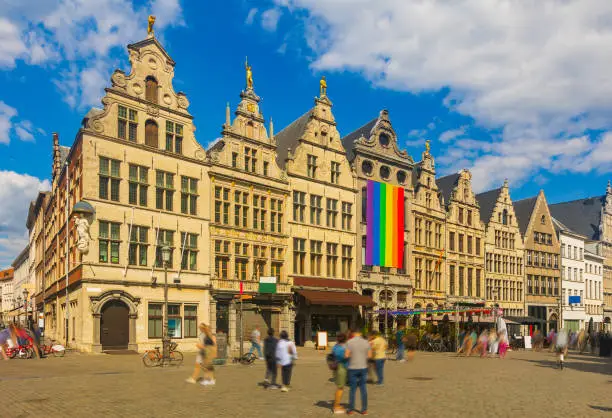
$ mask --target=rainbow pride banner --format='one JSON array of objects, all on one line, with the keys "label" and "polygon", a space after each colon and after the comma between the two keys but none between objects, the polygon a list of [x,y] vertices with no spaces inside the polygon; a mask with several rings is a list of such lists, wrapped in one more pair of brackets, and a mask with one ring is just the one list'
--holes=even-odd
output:
[{"label": "rainbow pride banner", "polygon": [[367,224],[366,255],[365,265],[403,268],[404,240],[404,189],[390,184],[368,181],[367,186],[367,205],[366,220]]}]

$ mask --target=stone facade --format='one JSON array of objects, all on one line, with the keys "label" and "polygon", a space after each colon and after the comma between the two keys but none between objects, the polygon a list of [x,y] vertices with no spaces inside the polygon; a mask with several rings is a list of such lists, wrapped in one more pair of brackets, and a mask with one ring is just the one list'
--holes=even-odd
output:
[{"label": "stone facade", "polygon": [[502,309],[505,316],[524,316],[524,244],[517,217],[514,210],[507,180],[501,188],[483,193],[477,196],[480,203],[481,217],[486,224],[485,237],[485,296],[487,305],[496,306]]},{"label": "stone facade", "polygon": [[446,214],[435,178],[435,163],[427,142],[426,150],[422,154],[422,160],[416,164],[413,175],[414,191],[414,200],[412,204],[411,222],[414,234],[411,263],[413,278],[413,302],[415,308],[434,308],[445,305],[446,299],[446,278],[444,274],[446,263],[445,241],[446,233],[445,225]]},{"label": "stone facade", "polygon": [[558,329],[558,324],[560,312],[561,291],[559,258],[560,250],[560,245],[557,237],[544,192],[540,191],[536,197],[514,202],[514,206],[524,238],[526,258],[525,267],[526,286],[525,293],[525,308],[528,315],[537,318],[541,321],[539,326],[545,331],[552,329]]},{"label": "stone facade", "polygon": [[[358,228],[356,259],[358,289],[361,294],[372,296],[379,309],[386,308],[390,310],[405,309],[412,306],[412,286],[409,267],[411,258],[411,225],[410,218],[413,190],[412,173],[414,162],[407,152],[398,148],[397,135],[391,124],[387,110],[382,110],[379,116],[357,130],[343,138],[343,143],[357,177],[357,188],[360,193],[360,203],[356,208],[356,219],[359,223]],[[366,212],[367,202],[367,180],[387,183],[403,187],[405,199],[404,203],[405,219],[404,227],[403,268],[393,268],[365,265],[367,222]],[[384,313],[376,316],[366,312],[364,315],[371,324],[372,328],[378,330],[384,328]],[[404,318],[387,315],[388,329],[395,329],[397,325],[394,321],[405,322]]]},{"label": "stone facade", "polygon": [[601,212],[600,231],[600,237],[602,253],[604,257],[603,268],[604,306],[604,320],[607,330],[612,330],[612,186],[608,181],[605,198],[605,205]]},{"label": "stone facade", "polygon": [[[208,179],[209,164],[205,152],[195,139],[192,117],[187,110],[189,103],[184,93],[175,93],[172,84],[175,63],[151,33],[145,40],[128,46],[131,69],[129,75],[117,69],[111,77],[112,83],[102,101],[104,109],[93,109],[87,114],[69,152],[60,147],[56,136],[54,145],[53,186],[44,222],[46,251],[44,288],[37,298],[37,306],[40,311],[44,308],[46,336],[60,340],[84,351],[100,351],[104,349],[126,349],[141,350],[161,345],[164,276],[160,250],[165,244],[172,250],[168,268],[170,333],[182,349],[193,349],[197,338],[197,322],[209,322],[209,221],[211,189]],[[75,222],[78,217],[72,212],[78,202],[88,202],[96,214],[87,216],[89,238],[82,238]],[[66,226],[69,232],[68,262],[66,262]],[[70,190],[66,209],[66,188]]]},{"label": "stone facade", "polygon": [[14,270],[11,266],[10,268],[4,270],[0,270],[0,323],[7,323],[13,319],[8,317],[10,312],[15,306],[13,294],[13,288]]},{"label": "stone facade", "polygon": [[603,326],[603,310],[604,306],[603,291],[603,263],[605,258],[589,251],[587,246],[584,253],[585,301],[584,299],[585,311],[585,322],[588,324],[592,319],[595,330],[601,330]]},{"label": "stone facade", "polygon": [[[467,170],[462,170],[460,173],[442,178],[437,181],[438,185],[442,187],[446,208],[446,242],[445,247],[446,259],[445,263],[447,304],[457,306],[478,306],[483,307],[485,303],[485,277],[484,264],[485,256],[484,223],[481,219],[479,205],[471,186],[471,173]],[[450,183],[444,191],[443,183]]]},{"label": "stone facade", "polygon": [[[562,225],[557,225],[558,235],[561,245],[561,267],[562,289],[562,326],[569,330],[577,330],[584,329],[586,320],[585,307],[585,242],[586,238],[567,229]],[[569,304],[569,296],[580,296],[580,303],[576,304]]]}]

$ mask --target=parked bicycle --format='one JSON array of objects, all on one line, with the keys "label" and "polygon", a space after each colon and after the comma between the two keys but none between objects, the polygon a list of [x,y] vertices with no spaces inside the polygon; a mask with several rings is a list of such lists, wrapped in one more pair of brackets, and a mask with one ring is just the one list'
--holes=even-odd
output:
[{"label": "parked bicycle", "polygon": [[17,358],[22,359],[29,359],[34,356],[34,352],[33,345],[29,342],[25,345],[17,345],[6,349],[7,356],[11,359]]},{"label": "parked bicycle", "polygon": [[41,352],[45,355],[49,355],[53,354],[53,356],[58,357],[62,357],[64,356],[66,351],[64,346],[56,341],[52,339],[51,344],[44,344],[40,346],[40,348]]},{"label": "parked bicycle", "polygon": [[249,365],[254,363],[257,358],[255,354],[251,352],[243,354],[241,357],[236,357],[232,359],[233,363],[239,363],[245,365]]},{"label": "parked bicycle", "polygon": [[448,344],[444,341],[440,339],[433,339],[426,336],[420,341],[418,346],[418,350],[422,351],[437,352],[444,352],[448,351]]},{"label": "parked bicycle", "polygon": [[153,367],[160,366],[166,364],[181,365],[183,361],[183,354],[176,349],[178,345],[171,341],[169,349],[169,358],[164,360],[163,355],[164,354],[160,351],[160,347],[156,347],[152,350],[146,350],[142,358],[143,364],[147,367]]}]

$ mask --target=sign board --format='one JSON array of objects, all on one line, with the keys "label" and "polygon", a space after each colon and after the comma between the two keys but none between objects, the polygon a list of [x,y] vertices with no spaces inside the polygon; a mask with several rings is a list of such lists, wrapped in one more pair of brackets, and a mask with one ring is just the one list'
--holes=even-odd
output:
[{"label": "sign board", "polygon": [[320,349],[325,350],[327,347],[328,340],[328,336],[327,332],[323,331],[324,332],[319,331],[318,333],[317,331],[317,349]]},{"label": "sign board", "polygon": [[265,293],[276,294],[277,292],[277,278],[272,276],[268,276],[270,277],[260,277],[259,282],[259,293]]},{"label": "sign board", "polygon": [[569,296],[569,304],[580,304],[581,302],[581,297],[579,296]]},{"label": "sign board", "polygon": [[524,336],[524,343],[525,349],[531,349],[532,347],[532,337],[528,335]]}]

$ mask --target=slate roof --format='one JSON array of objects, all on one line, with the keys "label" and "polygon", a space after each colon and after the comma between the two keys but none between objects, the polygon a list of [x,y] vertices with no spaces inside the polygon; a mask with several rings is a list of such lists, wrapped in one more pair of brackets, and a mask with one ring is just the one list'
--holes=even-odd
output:
[{"label": "slate roof", "polygon": [[605,203],[605,195],[549,205],[551,215],[561,223],[569,228],[570,230],[594,240],[599,239],[600,232],[599,227],[601,220],[601,213]]},{"label": "slate roof", "polygon": [[354,151],[353,153],[354,142],[363,136],[369,140],[373,127],[374,128],[380,118],[378,116],[367,123],[356,130],[350,133],[341,139],[341,142],[346,152],[349,162],[352,162],[355,156]]},{"label": "slate roof", "polygon": [[481,221],[487,225],[490,221],[497,202],[497,200],[502,189],[502,187],[495,189],[478,194],[475,197],[479,204],[479,209]]},{"label": "slate roof", "polygon": [[306,126],[312,114],[312,109],[305,113],[282,130],[274,135],[275,140],[276,138],[277,146],[277,164],[281,169],[285,169],[285,161],[290,150],[293,152],[297,146],[305,131]]},{"label": "slate roof", "polygon": [[458,181],[460,177],[458,172],[453,174],[449,175],[436,179],[436,181],[438,188],[444,199],[444,203],[446,207],[448,207],[452,193],[453,189],[458,185]]},{"label": "slate roof", "polygon": [[513,202],[514,209],[518,224],[522,235],[524,236],[527,230],[527,228],[537,200],[537,196]]}]

